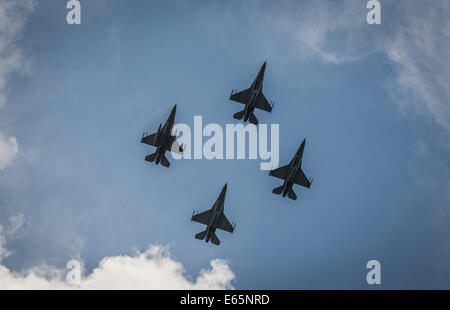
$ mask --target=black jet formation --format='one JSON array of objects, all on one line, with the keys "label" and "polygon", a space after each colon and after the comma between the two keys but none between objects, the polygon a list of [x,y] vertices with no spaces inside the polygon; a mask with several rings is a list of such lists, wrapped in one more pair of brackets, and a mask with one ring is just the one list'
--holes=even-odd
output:
[{"label": "black jet formation", "polygon": [[192,216],[191,220],[202,224],[207,225],[206,230],[196,234],[194,238],[201,240],[205,239],[206,242],[212,241],[211,242],[216,245],[220,245],[220,241],[215,233],[216,229],[219,229],[233,233],[236,224],[231,224],[227,218],[224,213],[224,205],[227,187],[227,184],[225,184],[212,208],[206,211],[199,213],[194,212]]},{"label": "black jet formation", "polygon": [[242,111],[235,113],[233,117],[236,119],[243,119],[246,123],[249,119],[250,123],[257,125],[258,121],[254,114],[254,109],[257,108],[268,112],[272,111],[274,104],[269,104],[269,103],[262,92],[263,86],[264,74],[266,66],[266,62],[265,61],[260,69],[258,74],[254,81],[248,89],[238,92],[233,90],[231,94],[229,99],[231,100],[245,105],[245,107]]},{"label": "black jet formation", "polygon": [[177,105],[175,105],[172,110],[168,118],[163,127],[162,128],[162,124],[160,124],[156,133],[149,135],[144,133],[140,142],[156,147],[156,152],[145,157],[145,161],[155,162],[157,166],[160,162],[164,167],[169,167],[170,163],[166,157],[165,154],[166,151],[170,151],[181,154],[183,153],[183,146],[178,144],[176,140],[176,136],[172,135],[172,129],[173,129]]},{"label": "black jet formation", "polygon": [[278,195],[282,194],[284,198],[287,194],[290,199],[296,200],[298,198],[292,188],[294,183],[305,187],[310,189],[313,179],[309,180],[306,176],[301,167],[302,165],[302,160],[306,139],[301,143],[301,144],[294,157],[289,164],[276,169],[270,171],[269,175],[282,179],[284,182],[282,186],[273,189],[273,193]]},{"label": "black jet formation", "polygon": [[[260,109],[270,113],[274,107],[274,103],[269,103],[262,91],[265,71],[266,67],[266,62],[264,62],[250,88],[239,92],[232,90],[229,100],[246,105],[243,110],[234,114],[234,118],[257,125],[258,121],[254,113],[254,109]],[[165,155],[166,151],[174,152],[180,154],[184,153],[183,146],[178,143],[176,139],[177,133],[172,134],[174,124],[177,104],[175,105],[164,125],[160,124],[156,133],[149,135],[144,133],[140,142],[156,147],[156,152],[145,157],[145,161],[154,162],[157,166],[160,162],[164,167],[169,167],[170,163]],[[205,211],[200,213],[194,211],[191,220],[206,225],[206,229],[196,234],[195,238],[207,242],[211,241],[214,245],[219,245],[220,241],[216,234],[216,230],[220,229],[228,232],[233,233],[236,225],[234,222],[231,225],[224,213],[224,206],[227,188],[227,184],[225,184],[211,209]],[[293,190],[293,185],[295,184],[310,188],[313,180],[307,178],[302,169],[302,162],[306,139],[303,141],[289,164],[270,171],[269,175],[276,177],[284,181],[282,185],[273,189],[273,193],[284,197],[288,196],[291,200],[296,200],[297,196]]]}]

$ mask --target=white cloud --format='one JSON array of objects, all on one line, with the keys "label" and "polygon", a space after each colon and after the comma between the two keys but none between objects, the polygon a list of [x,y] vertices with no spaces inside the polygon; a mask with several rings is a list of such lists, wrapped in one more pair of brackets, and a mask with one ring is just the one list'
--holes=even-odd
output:
[{"label": "white cloud", "polygon": [[0,225],[0,289],[98,289],[174,289],[185,290],[208,289],[233,289],[232,280],[236,277],[225,260],[217,259],[210,261],[210,268],[202,269],[196,279],[192,279],[187,275],[183,265],[171,256],[167,247],[154,245],[144,252],[138,252],[134,255],[125,255],[106,257],[101,260],[98,266],[89,274],[81,277],[80,285],[69,285],[65,278],[70,270],[55,268],[44,264],[19,272],[12,271],[2,264],[2,260],[13,253],[5,246],[23,226],[25,222],[25,217],[22,213],[9,217],[4,226]]},{"label": "white cloud", "polygon": [[10,271],[6,266],[0,265],[0,289],[178,289],[182,290],[201,289],[233,289],[231,282],[235,276],[225,261],[219,259],[211,260],[209,269],[203,269],[195,280],[190,279],[180,262],[171,257],[167,249],[161,246],[152,246],[146,251],[132,256],[124,255],[103,258],[95,269],[89,275],[82,277],[79,285],[71,286],[65,280],[66,270],[56,269],[47,266],[43,266],[18,273]]}]

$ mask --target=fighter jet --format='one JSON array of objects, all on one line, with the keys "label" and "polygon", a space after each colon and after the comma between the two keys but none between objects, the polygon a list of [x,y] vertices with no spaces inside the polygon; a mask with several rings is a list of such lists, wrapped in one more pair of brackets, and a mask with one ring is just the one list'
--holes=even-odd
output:
[{"label": "fighter jet", "polygon": [[295,200],[298,198],[292,188],[294,183],[305,187],[310,188],[313,180],[307,178],[305,174],[301,168],[303,155],[306,139],[301,143],[301,144],[290,164],[270,171],[269,175],[282,179],[284,182],[282,186],[273,189],[273,193],[278,195],[282,194],[284,198],[287,194],[290,199]]},{"label": "fighter jet", "polygon": [[166,151],[170,151],[181,154],[183,153],[183,145],[179,145],[176,139],[176,132],[174,137],[172,134],[172,130],[174,125],[174,121],[176,112],[176,104],[172,110],[166,122],[162,128],[162,124],[160,124],[156,133],[149,135],[144,133],[142,137],[141,142],[156,147],[156,152],[145,157],[145,160],[151,162],[155,162],[157,166],[161,162],[162,166],[169,167],[170,163],[166,157],[165,154]]},{"label": "fighter jet", "polygon": [[232,91],[229,99],[231,100],[245,105],[245,107],[242,111],[235,113],[233,117],[236,119],[243,119],[246,123],[248,119],[252,124],[258,125],[258,121],[253,112],[255,108],[257,108],[268,112],[272,111],[274,104],[269,104],[266,98],[262,92],[263,86],[264,75],[266,64],[266,62],[264,62],[256,78],[249,88],[245,90],[238,92],[235,90]]},{"label": "fighter jet", "polygon": [[216,245],[220,245],[220,241],[215,233],[216,229],[221,229],[233,233],[236,223],[230,224],[230,223],[224,213],[224,205],[227,187],[226,183],[219,196],[211,209],[197,214],[195,210],[190,220],[198,222],[202,224],[207,225],[206,230],[199,233],[195,235],[195,238],[201,240],[205,239],[206,242],[212,241],[211,242]]}]

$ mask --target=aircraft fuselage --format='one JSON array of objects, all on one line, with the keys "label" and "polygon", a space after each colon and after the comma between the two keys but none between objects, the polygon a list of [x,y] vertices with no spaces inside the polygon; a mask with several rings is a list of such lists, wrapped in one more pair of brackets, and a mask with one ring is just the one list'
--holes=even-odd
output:
[{"label": "aircraft fuselage", "polygon": [[221,215],[223,213],[224,207],[224,202],[218,200],[213,207],[213,214],[210,218],[206,231],[206,236],[204,241],[209,242],[216,230],[217,225]]},{"label": "aircraft fuselage", "polygon": [[212,237],[215,234],[216,228],[220,219],[220,218],[224,211],[224,205],[227,187],[227,185],[225,185],[221,192],[212,209],[212,213],[213,213],[209,220],[206,230],[206,234],[205,239],[206,242],[209,242]]},{"label": "aircraft fuselage", "polygon": [[248,120],[253,113],[256,105],[256,102],[258,98],[262,92],[263,86],[264,75],[266,63],[264,63],[259,72],[257,76],[251,86],[251,95],[248,102],[245,107],[243,116],[244,122],[248,121]]},{"label": "aircraft fuselage", "polygon": [[287,177],[283,184],[283,188],[282,195],[284,197],[288,194],[294,183],[298,171],[301,167],[302,159],[305,143],[304,141],[300,146],[290,164],[290,169]]},{"label": "aircraft fuselage", "polygon": [[156,151],[155,162],[158,165],[165,154],[166,150],[168,149],[168,145],[172,139],[171,137],[172,131],[174,125],[174,121],[176,112],[176,105],[171,112],[167,120],[162,129],[161,130],[161,125],[158,129],[157,136],[157,140],[156,142],[158,146]]}]

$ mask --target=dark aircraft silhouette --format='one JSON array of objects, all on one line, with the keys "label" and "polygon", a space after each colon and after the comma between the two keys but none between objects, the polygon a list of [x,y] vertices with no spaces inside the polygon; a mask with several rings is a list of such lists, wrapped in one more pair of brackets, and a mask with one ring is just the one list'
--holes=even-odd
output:
[{"label": "dark aircraft silhouette", "polygon": [[305,187],[310,189],[313,179],[309,180],[304,173],[301,168],[302,163],[302,159],[306,138],[301,144],[290,164],[270,171],[269,175],[282,179],[284,182],[282,186],[273,189],[273,193],[278,195],[282,194],[284,198],[287,194],[290,199],[296,200],[298,198],[292,188],[294,183]]},{"label": "dark aircraft silhouette", "polygon": [[242,111],[235,113],[233,117],[236,119],[243,119],[246,123],[248,119],[252,124],[258,125],[258,121],[253,112],[255,108],[257,108],[271,113],[274,104],[269,104],[269,103],[262,92],[263,86],[264,74],[266,65],[265,61],[252,85],[248,89],[238,92],[234,90],[232,92],[229,99],[238,103],[245,104],[245,108]]},{"label": "dark aircraft silhouette", "polygon": [[219,196],[211,209],[203,212],[199,213],[194,212],[191,220],[207,225],[206,230],[199,233],[195,235],[195,238],[201,240],[205,239],[206,243],[211,240],[211,242],[216,245],[220,245],[220,241],[215,233],[216,229],[221,229],[233,233],[236,224],[231,225],[224,213],[224,205],[227,187],[226,183]]},{"label": "dark aircraft silhouette", "polygon": [[142,137],[141,142],[156,147],[156,152],[145,157],[145,160],[151,162],[155,162],[157,166],[161,162],[162,166],[169,167],[170,163],[166,157],[165,154],[166,151],[170,151],[181,154],[183,153],[183,145],[180,146],[176,140],[176,133],[173,137],[172,132],[176,111],[176,104],[172,110],[167,120],[162,129],[161,128],[162,124],[160,124],[156,133],[149,135],[144,133]]}]

